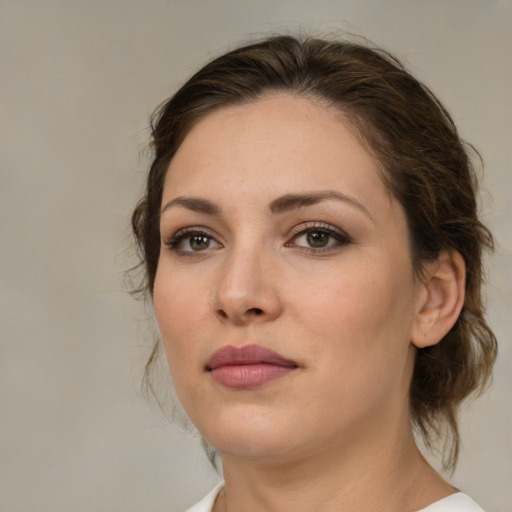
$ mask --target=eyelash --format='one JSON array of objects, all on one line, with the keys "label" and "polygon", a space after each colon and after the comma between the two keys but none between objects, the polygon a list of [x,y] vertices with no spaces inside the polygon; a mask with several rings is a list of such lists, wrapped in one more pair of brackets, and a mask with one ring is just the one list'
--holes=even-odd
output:
[{"label": "eyelash", "polygon": [[[326,223],[320,222],[305,222],[293,229],[294,233],[291,239],[285,243],[285,247],[293,247],[307,254],[313,254],[311,255],[326,253],[334,251],[342,246],[353,244],[351,237],[345,232]],[[318,233],[326,235],[334,240],[334,243],[331,243],[323,247],[316,247],[299,246],[292,244],[295,242],[301,237],[313,233]]]},{"label": "eyelash", "polygon": [[[326,253],[334,251],[342,246],[353,244],[351,237],[345,232],[326,223],[316,221],[303,223],[296,227],[292,231],[292,236],[284,245],[311,255]],[[219,245],[215,249],[223,247],[211,231],[206,228],[200,227],[188,227],[180,230],[168,239],[164,241],[166,247],[177,254],[185,256],[200,255],[203,251],[201,250],[184,250],[179,248],[179,245],[186,240],[191,240],[194,236],[199,237],[203,237]],[[326,235],[335,241],[323,247],[314,247],[300,246],[293,244],[301,237],[313,233],[317,233]],[[205,251],[211,247],[207,247],[203,250]]]},{"label": "eyelash", "polygon": [[178,247],[180,243],[187,240],[191,240],[194,236],[199,237],[203,237],[214,241],[222,248],[222,244],[216,240],[215,236],[207,228],[199,227],[191,227],[187,228],[181,229],[168,239],[164,241],[165,246],[170,250],[180,255],[188,255],[199,254],[204,251],[183,250]]}]

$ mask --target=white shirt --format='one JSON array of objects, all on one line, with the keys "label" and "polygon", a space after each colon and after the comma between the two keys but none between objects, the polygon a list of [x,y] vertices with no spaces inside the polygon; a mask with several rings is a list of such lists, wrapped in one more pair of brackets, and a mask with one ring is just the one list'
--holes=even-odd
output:
[{"label": "white shirt", "polygon": [[[419,512],[483,512],[485,511],[468,496],[460,492],[457,492],[418,511]],[[214,503],[217,496],[223,487],[223,482],[221,482],[201,501],[186,511],[187,512],[211,512]]]}]

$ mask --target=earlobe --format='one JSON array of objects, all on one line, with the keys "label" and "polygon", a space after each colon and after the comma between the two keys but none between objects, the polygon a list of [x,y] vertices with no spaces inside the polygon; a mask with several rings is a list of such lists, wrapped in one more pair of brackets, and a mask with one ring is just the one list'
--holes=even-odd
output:
[{"label": "earlobe", "polygon": [[411,343],[417,347],[422,348],[437,344],[449,331],[458,319],[464,303],[465,291],[465,280],[466,274],[464,260],[458,251],[443,251],[436,261],[427,264],[421,299],[411,335]]}]

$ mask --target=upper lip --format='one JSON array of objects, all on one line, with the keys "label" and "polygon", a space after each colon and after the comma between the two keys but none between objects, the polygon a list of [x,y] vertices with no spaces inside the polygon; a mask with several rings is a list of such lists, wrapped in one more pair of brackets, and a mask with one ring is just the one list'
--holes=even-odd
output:
[{"label": "upper lip", "polygon": [[206,369],[210,371],[222,366],[235,365],[246,365],[262,363],[271,364],[293,368],[298,367],[297,363],[292,360],[286,358],[274,351],[263,346],[251,344],[251,345],[236,346],[230,345],[225,346],[215,351],[206,363]]}]

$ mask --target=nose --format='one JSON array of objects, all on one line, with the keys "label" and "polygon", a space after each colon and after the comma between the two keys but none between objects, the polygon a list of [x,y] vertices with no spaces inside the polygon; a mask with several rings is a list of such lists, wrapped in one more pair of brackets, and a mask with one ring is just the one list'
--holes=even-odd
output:
[{"label": "nose", "polygon": [[277,290],[278,286],[275,276],[275,263],[263,255],[253,252],[249,249],[244,250],[240,248],[237,252],[233,252],[224,262],[220,269],[213,302],[214,315],[223,323],[231,323],[237,325],[243,325],[255,322],[266,322],[274,320],[281,314],[282,304]]}]

